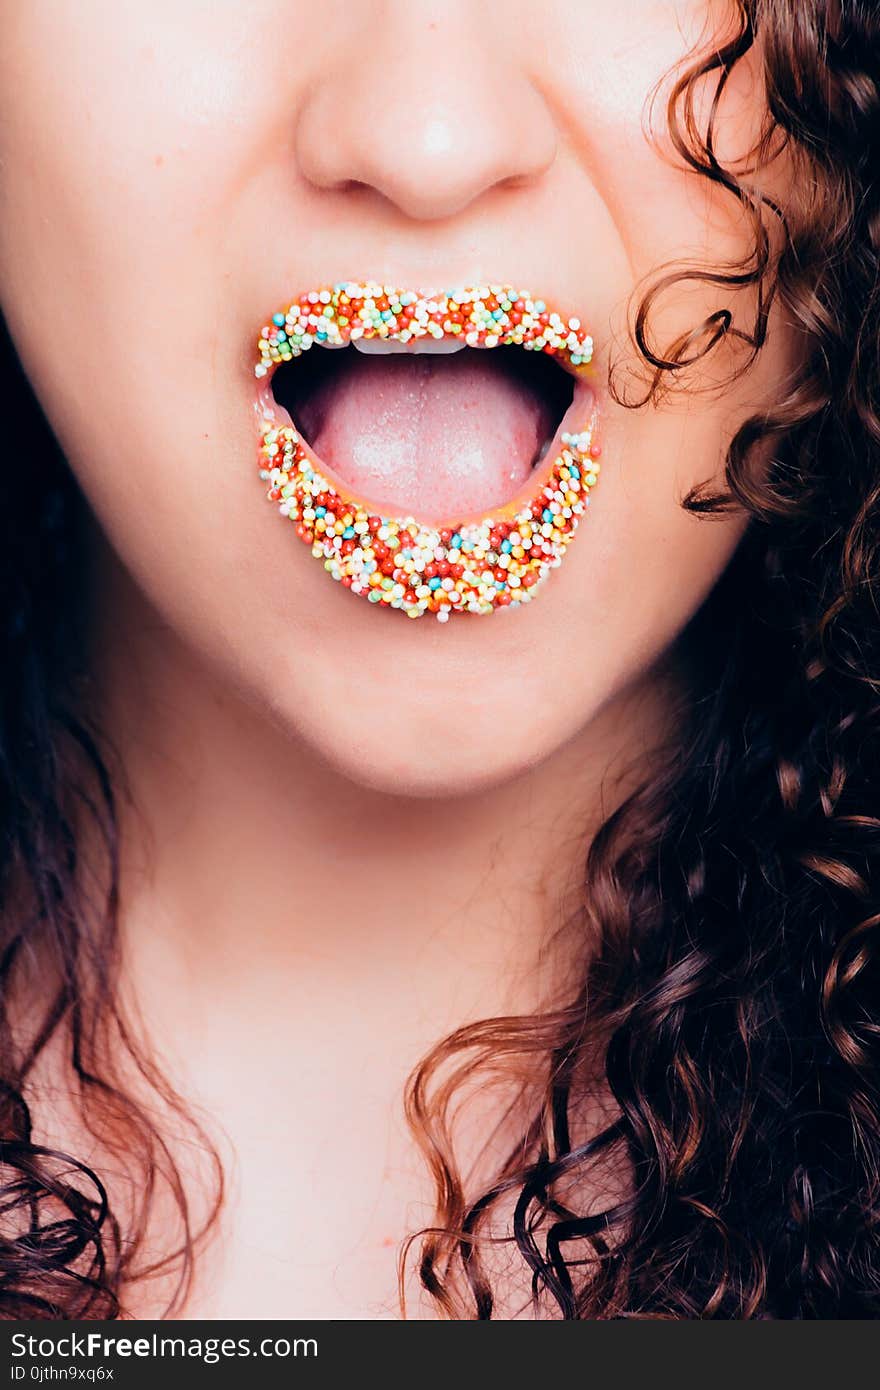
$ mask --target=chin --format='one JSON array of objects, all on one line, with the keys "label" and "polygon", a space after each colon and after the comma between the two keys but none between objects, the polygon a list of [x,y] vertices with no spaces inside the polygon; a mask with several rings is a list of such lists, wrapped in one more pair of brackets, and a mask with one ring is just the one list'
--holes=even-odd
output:
[{"label": "chin", "polygon": [[589,718],[590,701],[582,691],[577,707],[552,702],[550,688],[535,689],[535,673],[525,682],[493,682],[496,693],[493,697],[478,676],[446,686],[430,663],[408,679],[396,680],[387,668],[371,670],[361,680],[332,660],[304,666],[301,654],[291,653],[289,679],[278,689],[278,668],[274,672],[275,690],[269,701],[273,725],[304,746],[342,778],[383,795],[417,798],[461,798],[491,791],[544,761],[571,741],[584,717]]}]

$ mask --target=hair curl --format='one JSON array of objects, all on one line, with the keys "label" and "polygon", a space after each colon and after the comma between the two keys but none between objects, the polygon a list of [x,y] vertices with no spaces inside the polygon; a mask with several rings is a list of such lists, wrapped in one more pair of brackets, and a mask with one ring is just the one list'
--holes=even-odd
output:
[{"label": "hair curl", "polygon": [[[421,1237],[420,1276],[443,1316],[491,1318],[499,1302],[486,1251],[504,1241],[530,1272],[536,1311],[560,1317],[876,1317],[880,1303],[880,953],[880,818],[876,813],[880,741],[880,16],[869,0],[736,0],[733,34],[675,78],[666,113],[676,152],[694,172],[739,199],[753,226],[752,251],[739,267],[670,269],[644,295],[634,321],[634,339],[655,396],[725,341],[743,346],[742,373],[761,349],[774,301],[802,332],[804,357],[773,410],[745,421],[729,447],[724,489],[695,488],[684,504],[698,514],[743,507],[752,521],[732,564],[680,642],[689,688],[674,746],[596,834],[585,853],[582,976],[567,1005],[531,1018],[485,1020],[443,1040],[414,1072],[407,1090],[407,1113],[437,1181],[437,1220]],[[84,713],[79,660],[84,505],[6,338],[1,349],[18,406],[6,432],[11,452],[0,477],[0,629],[4,655],[0,715],[0,1317],[119,1317],[124,1286],[171,1266],[180,1270],[172,1312],[185,1298],[199,1236],[189,1219],[184,1184],[151,1115],[127,1093],[118,1059],[124,1057],[182,1121],[186,1113],[127,1026],[118,1002],[118,833],[107,753]],[[453,1103],[468,1081],[520,1064],[541,1090],[519,1141],[487,1190],[468,1195],[454,1156]],[[41,1057],[62,1039],[86,1123],[130,1170],[135,1198],[124,1216],[113,1212],[99,1177],[86,1163],[35,1143],[30,1112]],[[734,170],[719,163],[714,138],[727,80],[748,52],[758,61],[767,115],[756,149]],[[745,330],[726,307],[665,348],[652,341],[649,318],[655,299],[691,278],[752,297],[756,312]],[[182,1221],[179,1246],[158,1264],[137,1264],[158,1183],[167,1183]],[[783,210],[748,182],[749,172],[784,152],[810,202]],[[86,818],[105,848],[107,890],[98,902],[84,880],[77,851]],[[590,1127],[590,1099],[600,1082],[613,1099],[614,1116]],[[25,450],[42,460],[39,492],[13,461]],[[24,1014],[17,1001],[31,989],[37,960],[43,1009]],[[610,1170],[631,1175],[613,1199],[599,1200]],[[702,127],[696,95],[709,82],[715,95]]]}]

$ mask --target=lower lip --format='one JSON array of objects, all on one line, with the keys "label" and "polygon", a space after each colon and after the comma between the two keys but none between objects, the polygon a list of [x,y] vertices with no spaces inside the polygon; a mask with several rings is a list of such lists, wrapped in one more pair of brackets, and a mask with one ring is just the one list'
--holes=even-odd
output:
[{"label": "lower lip", "polygon": [[[462,614],[483,615],[523,607],[543,589],[552,571],[560,566],[586,512],[600,473],[594,394],[591,387],[579,381],[572,404],[544,459],[533,471],[524,489],[490,513],[429,524],[412,516],[395,516],[364,498],[355,496],[310,449],[270,392],[269,378],[260,382],[256,403],[261,433],[259,473],[270,500],[335,581],[375,606],[399,610],[411,618],[434,615],[441,624]],[[267,378],[265,367],[256,374]]]}]

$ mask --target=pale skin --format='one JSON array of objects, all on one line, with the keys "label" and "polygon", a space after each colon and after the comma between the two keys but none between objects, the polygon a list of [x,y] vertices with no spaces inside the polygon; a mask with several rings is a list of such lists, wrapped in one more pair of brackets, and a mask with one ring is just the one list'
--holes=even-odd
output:
[{"label": "pale skin", "polygon": [[[132,801],[123,803],[125,991],[176,1088],[207,1115],[226,1161],[230,1189],[216,1236],[202,1257],[187,1317],[396,1317],[398,1242],[432,1214],[431,1191],[400,1111],[404,1078],[430,1045],[467,1020],[532,1006],[565,979],[564,959],[537,960],[554,927],[577,904],[587,834],[639,773],[670,718],[670,646],[726,566],[744,531],[741,516],[701,522],[679,508],[684,491],[717,471],[735,424],[777,391],[791,350],[779,323],[752,373],[724,394],[629,412],[601,393],[603,476],[586,528],[538,601],[517,613],[439,625],[373,610],[332,585],[266,506],[255,476],[250,355],[263,316],[297,290],[356,275],[412,285],[497,280],[528,285],[592,325],[600,389],[635,286],[667,260],[738,257],[745,234],[732,206],[662,158],[642,129],[646,94],[725,9],[700,3],[471,0],[330,0],[319,8],[289,0],[163,0],[131,9],[101,0],[2,0],[0,7],[0,299],[22,359],[95,514],[90,662],[104,727],[121,754]],[[747,144],[757,114],[745,75],[721,131],[733,149]],[[667,312],[664,329],[698,320],[713,301],[692,294]],[[76,1121],[48,1108],[37,1124],[77,1151]],[[161,1306],[162,1288],[131,1288],[126,1305],[148,1316]],[[124,428],[131,465],[120,467],[118,438]],[[413,1314],[433,1315],[413,1290]]]}]

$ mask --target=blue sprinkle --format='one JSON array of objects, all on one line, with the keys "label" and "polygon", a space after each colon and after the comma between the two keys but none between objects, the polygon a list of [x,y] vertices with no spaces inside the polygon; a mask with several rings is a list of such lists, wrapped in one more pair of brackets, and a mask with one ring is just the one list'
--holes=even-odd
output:
[{"label": "blue sprinkle", "polygon": [[433,577],[428,580],[428,587],[433,590],[440,588],[442,583],[441,579],[437,577]]},{"label": "blue sprinkle", "polygon": [[276,326],[283,327],[286,321],[285,315],[281,313],[277,313],[273,315],[272,321]]},{"label": "blue sprinkle", "polygon": [[342,534],[344,539],[354,538],[355,534],[354,527],[350,526],[345,528]]},{"label": "blue sprinkle", "polygon": [[459,532],[455,532],[451,538],[450,543],[450,548],[459,549],[462,547],[462,538]]},{"label": "blue sprinkle", "polygon": [[497,580],[495,582],[495,589],[501,590],[507,587],[506,582]]},{"label": "blue sprinkle", "polygon": [[316,517],[324,517],[326,514],[326,507],[322,506],[318,506],[315,510]]},{"label": "blue sprinkle", "polygon": [[512,549],[511,543],[509,539],[504,539],[501,544],[500,548],[502,552],[509,553]]},{"label": "blue sprinkle", "polygon": [[545,508],[542,514],[542,518],[545,523],[549,523],[553,521],[553,512],[549,508]]},{"label": "blue sprinkle", "polygon": [[576,478],[580,478],[580,470],[578,465],[573,463],[569,465],[569,470],[571,475]]},{"label": "blue sprinkle", "polygon": [[371,573],[377,569],[377,563],[374,559],[365,563],[363,568],[365,573]]}]

